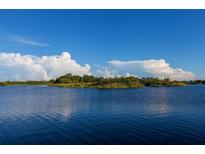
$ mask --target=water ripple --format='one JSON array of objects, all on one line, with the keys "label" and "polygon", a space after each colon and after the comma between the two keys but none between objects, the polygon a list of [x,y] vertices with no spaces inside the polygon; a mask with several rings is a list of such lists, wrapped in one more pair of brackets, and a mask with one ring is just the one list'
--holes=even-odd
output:
[{"label": "water ripple", "polygon": [[205,87],[201,87],[163,88],[122,89],[116,90],[80,89],[70,89],[50,87],[32,86],[13,86],[9,87],[0,87],[0,144],[205,144],[205,133],[204,129],[205,125]]}]

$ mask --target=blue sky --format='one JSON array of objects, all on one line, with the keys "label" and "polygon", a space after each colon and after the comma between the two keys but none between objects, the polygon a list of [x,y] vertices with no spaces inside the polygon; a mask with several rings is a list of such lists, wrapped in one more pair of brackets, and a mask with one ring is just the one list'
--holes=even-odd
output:
[{"label": "blue sky", "polygon": [[174,68],[181,68],[184,70],[190,71],[197,75],[197,78],[202,78],[205,74],[205,10],[0,10],[0,52],[17,52],[23,55],[48,56],[55,55],[59,55],[64,51],[68,51],[75,60],[80,64],[88,64],[92,67],[96,65],[107,65],[107,62],[112,60],[125,61],[142,61],[152,59],[163,59]]}]

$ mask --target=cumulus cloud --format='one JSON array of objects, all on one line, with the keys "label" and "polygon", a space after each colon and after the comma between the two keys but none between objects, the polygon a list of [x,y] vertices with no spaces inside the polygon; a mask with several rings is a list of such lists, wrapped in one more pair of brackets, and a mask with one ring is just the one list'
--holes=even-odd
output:
[{"label": "cumulus cloud", "polygon": [[[81,76],[85,74],[91,75],[91,68],[89,64],[82,65],[78,64],[75,60],[71,58],[71,56],[68,52],[64,52],[60,55],[44,56],[40,57],[31,55],[22,55],[19,53],[12,53],[0,52],[0,81],[4,81],[11,80],[9,81],[41,80],[48,80],[56,78],[67,73],[70,73],[74,75],[79,75]],[[112,77],[127,76],[150,77],[165,78],[169,78],[172,80],[190,80],[195,79],[196,75],[190,71],[186,71],[180,68],[172,68],[169,63],[162,59],[157,60],[153,59],[148,60],[137,61],[126,61],[112,60],[108,62],[108,65],[103,66],[99,66],[92,71],[92,75],[107,77],[105,78]]]},{"label": "cumulus cloud", "polygon": [[[137,61],[125,61],[113,60],[108,62],[110,66],[108,70],[107,68],[105,74],[111,74],[111,78],[113,76],[129,76],[127,75],[139,76],[143,77],[144,76],[148,76],[162,78],[169,78],[172,80],[187,80],[194,79],[196,75],[189,71],[184,71],[183,69],[179,68],[172,68],[169,63],[162,59],[157,60],[153,59],[149,59],[151,60]],[[100,69],[102,74],[103,69]],[[112,73],[109,71],[112,70]],[[113,73],[114,71],[114,75]]]},{"label": "cumulus cloud", "polygon": [[52,79],[58,77],[67,73],[71,73],[75,75],[82,75],[86,74],[89,75],[91,74],[90,69],[91,71],[91,67],[87,64],[83,65],[83,66],[79,64],[74,60],[72,59],[70,54],[68,52],[64,52],[60,55],[47,56],[37,57],[39,56],[26,55],[22,55],[19,53],[6,53],[1,52],[0,55],[0,81],[5,81],[9,80],[13,81],[16,80],[20,81],[31,80],[47,80]]},{"label": "cumulus cloud", "polygon": [[117,71],[114,69],[110,67],[104,66],[98,66],[96,69],[95,73],[94,71],[95,76],[109,78],[111,78],[119,76]]}]

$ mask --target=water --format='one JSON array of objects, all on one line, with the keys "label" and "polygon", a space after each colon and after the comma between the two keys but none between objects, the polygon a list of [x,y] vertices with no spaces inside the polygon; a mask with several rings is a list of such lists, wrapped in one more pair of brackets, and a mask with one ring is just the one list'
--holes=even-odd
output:
[{"label": "water", "polygon": [[205,86],[172,87],[152,88],[128,89],[113,89],[109,90],[101,89],[71,89],[42,86],[8,86],[4,87],[0,87],[0,144],[161,144],[205,144]]}]

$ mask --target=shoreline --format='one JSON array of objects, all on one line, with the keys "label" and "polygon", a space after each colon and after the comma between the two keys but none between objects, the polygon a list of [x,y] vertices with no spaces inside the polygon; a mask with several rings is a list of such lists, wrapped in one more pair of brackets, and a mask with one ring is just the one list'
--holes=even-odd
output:
[{"label": "shoreline", "polygon": [[52,79],[48,81],[31,81],[33,80],[25,81],[8,81],[0,82],[0,86],[6,86],[31,85],[29,86],[36,85],[44,85],[52,87],[74,88],[89,88],[106,89],[131,88],[153,87],[179,87],[191,85],[205,84],[205,80],[200,80],[180,81],[174,81],[167,78],[162,79],[150,77],[146,77],[138,78],[133,76],[125,77],[117,77],[109,78],[97,77],[90,75],[79,76],[77,75],[73,75],[69,73],[69,74],[64,75],[59,77],[55,79]]},{"label": "shoreline", "polygon": [[16,86],[40,86],[53,87],[64,88],[83,89],[134,89],[149,88],[159,88],[166,87],[164,88],[180,87],[195,86],[202,86],[205,84],[188,84],[180,86],[172,85],[174,86],[161,86],[163,85],[150,86],[134,87],[96,87],[92,86],[94,87],[90,86],[91,87],[74,86],[59,85],[41,84],[27,84],[23,83],[25,84],[17,84],[1,85],[0,83],[0,87],[7,87],[11,86],[9,87]]},{"label": "shoreline", "polygon": [[13,83],[9,84],[0,84],[0,87],[17,86],[44,86],[51,87],[68,88],[87,88],[104,89],[130,89],[128,88],[135,89],[141,88],[152,87],[156,88],[165,87],[183,87],[191,85],[192,84],[178,85],[172,85],[168,86],[164,85],[160,85],[144,86],[146,85],[140,86],[125,86],[111,87],[104,85],[106,86],[95,86],[91,85],[87,86],[78,85],[62,84],[51,84],[41,83],[37,84],[23,83]]}]

